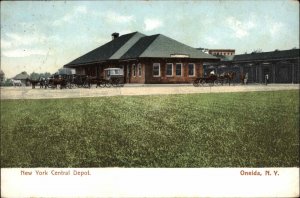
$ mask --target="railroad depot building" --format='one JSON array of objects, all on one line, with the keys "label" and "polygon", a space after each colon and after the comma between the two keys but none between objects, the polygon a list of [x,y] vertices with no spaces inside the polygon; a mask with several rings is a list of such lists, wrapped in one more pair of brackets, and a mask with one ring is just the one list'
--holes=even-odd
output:
[{"label": "railroad depot building", "polygon": [[76,70],[76,74],[82,74],[100,78],[104,76],[104,69],[109,68],[123,68],[124,74],[124,83],[143,83],[147,84],[156,83],[191,83],[195,78],[203,76],[203,62],[217,62],[221,59],[181,43],[166,36],[159,34],[148,36],[138,32],[134,32],[132,33],[119,36],[119,33],[113,33],[111,41],[64,65],[65,68],[73,68]]},{"label": "railroad depot building", "polygon": [[235,71],[238,75],[235,80],[237,83],[239,80],[239,74],[244,74],[248,73],[248,83],[263,83],[266,75],[268,74],[269,78],[269,83],[299,83],[299,49],[292,49],[290,50],[277,50],[269,52],[259,52],[248,54],[244,54],[226,57],[221,58],[222,60],[216,63],[204,63],[204,73],[210,73],[213,69],[215,73],[220,74],[224,72],[231,71]]}]

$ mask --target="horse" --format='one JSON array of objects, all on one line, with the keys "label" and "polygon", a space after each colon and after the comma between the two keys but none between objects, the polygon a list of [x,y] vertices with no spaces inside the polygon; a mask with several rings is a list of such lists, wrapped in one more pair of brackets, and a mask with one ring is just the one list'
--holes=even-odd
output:
[{"label": "horse", "polygon": [[100,79],[96,77],[88,77],[87,76],[86,83],[89,88],[92,88],[90,87],[94,84],[96,84],[96,89],[99,85],[100,87]]},{"label": "horse", "polygon": [[225,78],[228,82],[230,87],[230,84],[236,76],[236,72],[232,71],[228,72],[224,74],[224,80]]},{"label": "horse", "polygon": [[75,75],[71,78],[70,83],[76,85],[78,87],[91,88],[92,84],[97,84],[98,86],[99,79],[98,79],[95,77],[90,76],[86,75]]},{"label": "horse", "polygon": [[240,83],[243,84],[244,84],[245,76],[245,74],[241,73],[240,74]]},{"label": "horse", "polygon": [[248,78],[248,73],[245,74],[241,73],[240,76],[240,83],[243,84],[247,84]]},{"label": "horse", "polygon": [[27,78],[26,80],[30,82],[32,86],[32,89],[35,89],[36,84],[40,82],[40,78],[39,80],[34,80]]},{"label": "horse", "polygon": [[14,87],[18,86],[22,86],[22,84],[21,80],[16,80],[12,79],[12,83]]},{"label": "horse", "polygon": [[222,84],[220,85],[223,85],[226,79],[225,78],[225,72],[224,72],[219,75],[218,76],[217,82],[220,83]]},{"label": "horse", "polygon": [[46,89],[46,79],[44,77],[40,77],[39,80],[39,82],[40,88],[44,88],[45,87]]}]

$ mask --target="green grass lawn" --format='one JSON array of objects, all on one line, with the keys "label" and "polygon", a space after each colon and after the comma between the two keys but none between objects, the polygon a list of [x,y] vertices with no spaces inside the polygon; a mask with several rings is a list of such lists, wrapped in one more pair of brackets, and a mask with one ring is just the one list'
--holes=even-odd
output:
[{"label": "green grass lawn", "polygon": [[199,94],[151,96],[128,96],[70,99],[20,100],[1,100],[1,167],[292,167],[299,166],[299,90],[291,91]]}]

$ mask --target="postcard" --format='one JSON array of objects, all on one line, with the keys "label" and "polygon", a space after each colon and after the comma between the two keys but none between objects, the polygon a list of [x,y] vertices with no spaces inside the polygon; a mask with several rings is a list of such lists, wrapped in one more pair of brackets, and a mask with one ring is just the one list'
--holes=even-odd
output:
[{"label": "postcard", "polygon": [[299,189],[299,1],[1,1],[1,68],[0,72],[1,110],[1,197],[299,197]]}]

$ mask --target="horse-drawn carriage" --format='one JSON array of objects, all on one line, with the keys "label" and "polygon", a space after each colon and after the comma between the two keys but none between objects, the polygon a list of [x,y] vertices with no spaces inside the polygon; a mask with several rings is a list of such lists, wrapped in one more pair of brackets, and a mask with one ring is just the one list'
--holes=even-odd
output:
[{"label": "horse-drawn carriage", "polygon": [[63,74],[65,75],[53,75],[46,79],[40,79],[40,85],[44,85],[45,88],[59,88],[61,89],[66,88],[71,89],[76,87],[81,88],[81,87],[86,88],[90,88],[91,86],[91,77],[86,75],[73,74],[69,75]]},{"label": "horse-drawn carriage", "polygon": [[196,87],[201,86],[199,85],[203,86],[207,84],[211,86],[214,85],[223,85],[227,83],[230,85],[233,81],[236,75],[236,72],[228,72],[220,75],[212,74],[208,75],[207,77],[203,77],[197,78],[193,81],[193,85]]},{"label": "horse-drawn carriage", "polygon": [[206,84],[210,84],[211,85],[216,84],[218,83],[218,79],[217,75],[212,74],[206,77],[204,77],[196,78],[193,83],[194,86],[197,87],[200,85],[202,86]]},{"label": "horse-drawn carriage", "polygon": [[113,86],[115,87],[119,86],[123,86],[124,82],[124,80],[123,69],[119,68],[108,68],[104,70],[104,78],[99,78],[86,75],[73,75],[73,77],[67,82],[70,82],[71,86],[71,88],[75,86],[78,87],[90,88],[93,84],[96,84],[96,88],[99,87],[109,87]]},{"label": "horse-drawn carriage", "polygon": [[26,79],[32,84],[32,88],[35,88],[36,85],[40,85],[40,88],[58,88],[62,89],[63,88],[67,88],[71,89],[76,87],[81,88],[81,87],[85,88],[89,88],[94,84],[96,84],[96,87],[109,87],[113,86],[115,87],[124,85],[124,80],[123,69],[119,68],[108,68],[104,70],[104,77],[100,78],[90,76],[86,75],[72,74],[55,74],[47,78],[40,77],[40,78],[36,80],[30,79]]},{"label": "horse-drawn carriage", "polygon": [[30,79],[26,79],[31,83],[33,90],[37,84],[38,85],[41,87],[39,88],[46,88],[44,89],[51,88],[61,88],[59,89],[66,88],[72,88],[75,86],[72,82],[72,76],[68,75],[56,75],[56,74],[47,78],[43,77],[38,77],[40,78],[36,80]]},{"label": "horse-drawn carriage", "polygon": [[67,82],[67,88],[76,88],[74,87],[82,88],[80,87],[86,88],[90,88],[91,86],[91,85],[90,81],[91,77],[87,75],[73,74],[71,75],[67,75],[63,77]]},{"label": "horse-drawn carriage", "polygon": [[104,69],[104,78],[100,80],[99,85],[101,87],[108,87],[113,86],[115,87],[119,86],[123,86],[124,84],[124,76],[123,69],[119,68],[106,68],[108,69]]}]

